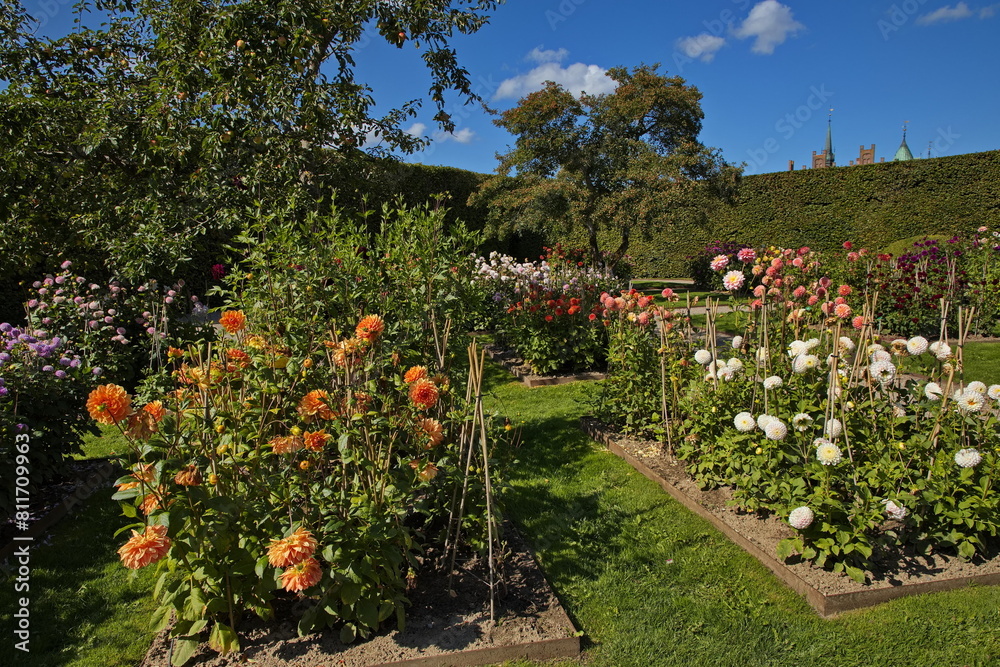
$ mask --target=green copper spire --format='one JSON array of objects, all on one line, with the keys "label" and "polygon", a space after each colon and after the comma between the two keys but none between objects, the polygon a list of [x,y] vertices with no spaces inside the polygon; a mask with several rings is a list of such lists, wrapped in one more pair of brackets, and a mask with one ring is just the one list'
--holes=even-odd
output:
[{"label": "green copper spire", "polygon": [[893,158],[893,161],[900,161],[913,160],[914,157],[906,141],[906,133],[907,129],[906,124],[910,121],[905,121],[903,128],[903,136],[902,141]]},{"label": "green copper spire", "polygon": [[833,109],[830,109],[830,112],[828,116],[828,124],[825,147],[825,162],[827,167],[832,167],[835,163],[834,154],[832,146],[832,113]]}]

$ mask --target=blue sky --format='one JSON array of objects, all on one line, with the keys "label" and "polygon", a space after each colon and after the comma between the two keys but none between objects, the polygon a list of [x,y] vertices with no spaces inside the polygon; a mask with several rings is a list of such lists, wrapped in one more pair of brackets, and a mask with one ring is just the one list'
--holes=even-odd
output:
[{"label": "blue sky", "polygon": [[[812,151],[822,150],[830,107],[837,165],[857,159],[859,146],[876,144],[876,158],[891,159],[900,143],[903,122],[909,120],[907,142],[915,155],[938,157],[1000,148],[1000,2],[941,2],[934,0],[803,2],[771,0],[712,0],[700,2],[641,2],[634,0],[508,0],[480,32],[453,42],[478,91],[494,109],[506,109],[550,78],[575,91],[609,92],[608,67],[660,63],[662,72],[680,75],[703,92],[703,143],[718,148],[731,163],[746,163],[746,173],[783,171],[793,159],[797,168],[810,163]],[[452,100],[449,110],[458,123],[454,135],[441,135],[431,118],[431,107],[408,128],[435,139],[428,149],[405,160],[490,172],[496,168],[495,152],[506,151],[514,138],[492,124],[484,110]],[[398,49],[373,38],[358,54],[358,75],[373,86],[376,99],[383,108],[426,94],[429,81],[414,49]],[[47,32],[71,25],[72,11],[68,0],[25,0],[26,7],[48,21]]]}]

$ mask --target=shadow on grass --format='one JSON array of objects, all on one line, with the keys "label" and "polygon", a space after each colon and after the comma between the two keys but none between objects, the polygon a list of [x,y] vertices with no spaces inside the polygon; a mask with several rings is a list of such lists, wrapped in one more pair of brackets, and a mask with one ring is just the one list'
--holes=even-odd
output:
[{"label": "shadow on grass", "polygon": [[[660,511],[667,499],[627,501],[628,472],[607,465],[605,455],[579,428],[579,418],[574,415],[531,421],[524,427],[523,445],[514,452],[517,460],[511,472],[511,487],[505,499],[506,512],[520,527],[533,552],[557,591],[575,625],[585,629],[579,614],[580,602],[564,592],[568,589],[581,586],[590,588],[627,562],[641,569],[643,559],[636,552],[635,527]],[[584,636],[584,646],[594,646],[594,639]]]},{"label": "shadow on grass", "polygon": [[[152,603],[150,594],[154,577],[153,567],[133,574],[121,566],[116,552],[120,539],[110,537],[128,520],[121,516],[118,505],[107,497],[107,490],[102,489],[56,526],[49,537],[43,537],[30,552],[28,591],[14,594],[15,572],[5,572],[6,581],[0,594],[0,618],[5,626],[11,623],[17,597],[28,596],[30,617],[30,654],[17,651],[5,640],[0,657],[0,665],[55,666],[80,661],[84,664],[124,665],[137,663],[152,637],[148,624]],[[14,655],[3,656],[9,650]]]}]

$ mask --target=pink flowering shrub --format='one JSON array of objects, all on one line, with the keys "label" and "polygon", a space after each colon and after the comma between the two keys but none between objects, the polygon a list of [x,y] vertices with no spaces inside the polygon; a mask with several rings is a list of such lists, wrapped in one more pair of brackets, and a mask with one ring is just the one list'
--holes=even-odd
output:
[{"label": "pink flowering shrub", "polygon": [[[68,260],[61,265],[59,271],[34,282],[29,289],[23,322],[0,322],[0,462],[13,464],[15,435],[26,434],[32,441],[32,485],[52,479],[64,471],[64,458],[78,449],[82,432],[90,427],[82,407],[87,392],[102,381],[134,385],[144,367],[155,369],[163,363],[168,341],[179,335],[187,339],[212,333],[210,325],[192,316],[192,304],[197,308],[198,302],[184,293],[180,284],[164,290],[151,283],[132,289],[116,281],[100,285],[74,273]],[[12,508],[13,481],[4,484],[0,498],[0,516]]]}]

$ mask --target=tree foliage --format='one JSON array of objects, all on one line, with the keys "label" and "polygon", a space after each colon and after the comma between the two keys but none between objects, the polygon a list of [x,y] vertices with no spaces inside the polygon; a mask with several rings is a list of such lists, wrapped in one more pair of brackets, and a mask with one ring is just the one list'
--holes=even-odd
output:
[{"label": "tree foliage", "polygon": [[475,33],[499,2],[358,0],[80,0],[77,11],[104,13],[108,18],[99,30],[81,28],[52,40],[32,34],[34,22],[19,0],[0,7],[0,78],[8,83],[0,98],[0,254],[21,258],[30,276],[57,255],[72,256],[83,271],[105,270],[120,275],[163,275],[194,256],[201,241],[236,230],[247,212],[295,202],[304,210],[315,208],[340,173],[357,176],[365,137],[376,133],[387,147],[411,152],[422,143],[400,127],[417,113],[421,100],[410,101],[382,115],[375,115],[375,90],[355,76],[356,58],[375,30],[388,43],[417,50],[429,70],[429,95],[443,130],[454,128],[444,106],[449,92],[471,101],[478,99],[449,42],[456,33]]},{"label": "tree foliage", "polygon": [[[645,233],[668,224],[676,216],[698,215],[709,201],[728,194],[738,179],[741,170],[726,163],[715,149],[706,147],[697,140],[703,117],[700,92],[681,78],[658,74],[658,66],[641,65],[633,69],[613,68],[607,73],[618,85],[613,93],[575,96],[560,85],[549,81],[542,90],[526,95],[517,106],[501,114],[495,123],[517,137],[512,151],[499,156],[498,175],[486,181],[473,198],[474,203],[489,202],[494,231],[503,234],[525,230],[549,229],[560,222],[565,229],[584,228],[593,261],[615,263],[627,252],[634,229]],[[619,246],[606,257],[600,246],[601,231],[608,228],[621,230]]]}]

